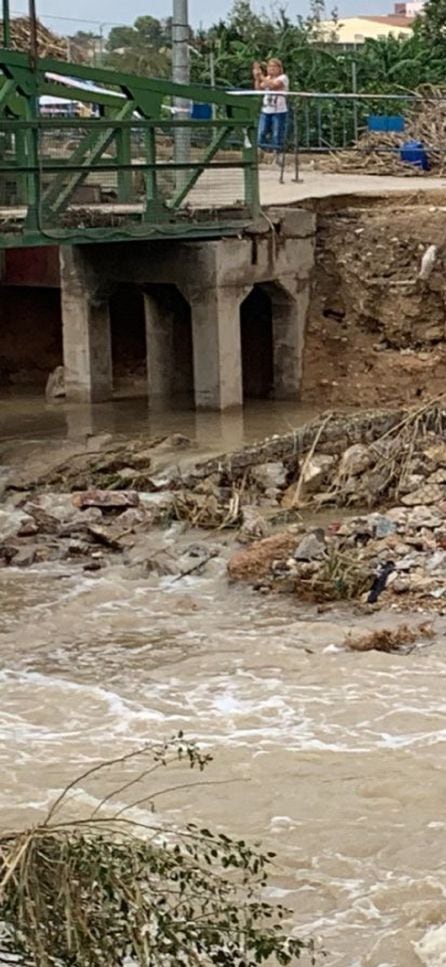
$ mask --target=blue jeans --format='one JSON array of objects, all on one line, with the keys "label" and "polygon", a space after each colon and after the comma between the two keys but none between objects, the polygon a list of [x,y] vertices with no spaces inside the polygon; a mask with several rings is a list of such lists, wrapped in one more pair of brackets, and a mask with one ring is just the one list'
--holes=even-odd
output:
[{"label": "blue jeans", "polygon": [[269,114],[262,111],[260,115],[258,130],[258,144],[261,149],[266,150],[271,149],[275,151],[283,151],[284,147],[287,124],[288,112],[283,112],[273,113]]}]

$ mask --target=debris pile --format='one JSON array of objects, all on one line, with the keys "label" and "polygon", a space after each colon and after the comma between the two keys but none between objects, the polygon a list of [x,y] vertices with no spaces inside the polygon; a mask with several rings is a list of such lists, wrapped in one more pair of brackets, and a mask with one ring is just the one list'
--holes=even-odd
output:
[{"label": "debris pile", "polygon": [[369,444],[359,443],[348,446],[337,459],[310,451],[302,461],[299,478],[294,488],[294,504],[298,507],[330,505],[339,507],[357,505],[373,508],[397,501],[406,507],[426,505],[446,506],[446,442],[444,438],[444,422],[443,397],[438,405],[430,403],[409,411],[403,419]]},{"label": "debris pile", "polygon": [[86,491],[79,494],[42,494],[31,497],[14,510],[7,506],[4,510],[0,510],[0,565],[9,565],[22,567],[53,560],[70,560],[83,563],[85,570],[99,570],[102,566],[106,552],[124,551],[126,537],[134,532],[136,525],[140,530],[151,525],[154,516],[134,492]]},{"label": "debris pile", "polygon": [[[73,43],[69,44],[66,38],[61,37],[55,34],[39,21],[37,23],[37,33],[38,55],[41,57],[50,57],[55,59],[64,60],[73,59],[74,54],[79,54],[80,52],[77,47],[73,52]],[[15,49],[29,52],[30,48],[30,22],[28,17],[16,17],[11,20],[10,27],[11,40],[10,41],[10,46]],[[0,28],[2,43],[4,43],[4,26],[2,21]],[[76,56],[76,61],[84,58]]]},{"label": "debris pile", "polygon": [[400,652],[409,653],[420,639],[430,639],[434,638],[434,632],[431,624],[425,622],[415,627],[409,627],[406,623],[395,628],[380,628],[357,636],[349,634],[344,644],[351,650],[361,652],[373,650],[388,653]]},{"label": "debris pile", "polygon": [[[234,452],[193,464],[187,454],[180,469],[177,451],[187,451],[190,441],[178,434],[166,439],[111,445],[92,442],[98,449],[86,450],[31,480],[15,477],[4,483],[6,501],[0,511],[0,565],[24,566],[54,559],[76,561],[87,569],[100,570],[109,554],[159,573],[172,573],[172,561],[159,558],[155,530],[179,521],[183,532],[191,527],[214,531],[232,530],[231,539],[241,545],[228,563],[229,578],[244,581],[263,591],[290,592],[304,602],[356,601],[410,608],[421,605],[446,610],[446,399],[444,395],[423,406],[403,411],[371,411],[352,415],[328,413],[293,432]],[[210,557],[199,552],[183,563],[194,572]],[[351,516],[342,518],[336,511],[347,507]]]},{"label": "debris pile", "polygon": [[[187,476],[171,481],[171,489],[181,496],[191,511],[190,521],[202,524],[207,515],[209,526],[236,526],[246,522],[246,507],[255,507],[261,514],[263,509],[271,523],[294,518],[304,509],[318,510],[323,507],[358,507],[370,509],[397,504],[407,508],[442,503],[446,509],[446,396],[406,411],[376,411],[353,416],[330,413],[309,423],[296,433],[274,438],[259,445],[197,465]],[[258,536],[259,518],[251,512],[252,538]],[[181,514],[176,511],[180,519],[188,518],[186,510]]]},{"label": "debris pile", "polygon": [[320,170],[332,173],[348,173],[358,171],[365,174],[378,175],[392,175],[414,177],[423,175],[424,171],[416,165],[402,161],[400,157],[401,135],[389,133],[379,133],[366,131],[362,134],[350,149],[333,151],[326,157],[318,160],[317,165]]},{"label": "debris pile", "polygon": [[128,488],[141,492],[145,491],[152,492],[157,489],[157,484],[152,480],[153,470],[152,464],[153,458],[163,448],[169,447],[180,450],[186,448],[191,441],[179,434],[175,434],[168,438],[159,436],[148,441],[143,439],[125,443],[113,442],[108,435],[88,438],[86,446],[77,453],[71,453],[67,459],[53,465],[36,475],[30,474],[25,470],[21,473],[15,473],[9,485],[9,491],[35,491],[72,492],[95,489],[102,490],[122,490]]},{"label": "debris pile", "polygon": [[425,85],[416,92],[417,100],[414,107],[407,112],[406,123],[404,133],[365,131],[355,142],[352,149],[332,152],[329,157],[317,163],[323,170],[339,173],[359,170],[368,174],[410,176],[422,176],[425,172],[418,166],[401,160],[399,151],[403,143],[409,141],[420,142],[426,150],[431,174],[443,176],[445,169],[446,147],[446,94],[443,88]]},{"label": "debris pile", "polygon": [[442,511],[421,505],[413,508],[396,507],[384,514],[374,513],[334,521],[325,527],[311,527],[298,535],[292,528],[275,537],[275,557],[269,554],[266,541],[255,542],[248,548],[235,553],[229,563],[228,572],[232,580],[248,580],[257,590],[293,593],[301,602],[361,601],[370,605],[391,605],[402,610],[417,608],[446,612],[446,505]]}]

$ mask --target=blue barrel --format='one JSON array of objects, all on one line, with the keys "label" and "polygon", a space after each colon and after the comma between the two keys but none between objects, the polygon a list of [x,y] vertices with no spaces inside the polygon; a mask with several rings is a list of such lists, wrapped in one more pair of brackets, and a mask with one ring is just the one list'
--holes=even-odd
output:
[{"label": "blue barrel", "polygon": [[367,126],[369,131],[378,132],[395,132],[399,133],[404,131],[405,125],[404,117],[397,115],[393,116],[389,115],[369,115],[367,121]]},{"label": "blue barrel", "polygon": [[429,162],[427,153],[422,143],[423,142],[411,140],[404,143],[400,149],[400,157],[401,161],[414,165],[425,171],[429,170]]},{"label": "blue barrel", "polygon": [[206,121],[212,119],[212,105],[205,103],[193,103],[191,111],[191,119],[196,120],[202,120]]}]

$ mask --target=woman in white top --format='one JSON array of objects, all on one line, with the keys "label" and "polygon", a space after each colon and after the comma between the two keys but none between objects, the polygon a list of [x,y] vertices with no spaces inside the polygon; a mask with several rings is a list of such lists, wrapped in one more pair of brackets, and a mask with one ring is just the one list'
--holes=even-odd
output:
[{"label": "woman in white top", "polygon": [[266,75],[258,63],[253,64],[253,77],[255,89],[265,91],[259,122],[258,137],[259,147],[265,150],[271,149],[276,152],[276,158],[280,163],[280,156],[284,149],[284,145],[287,125],[288,112],[287,97],[280,93],[289,91],[289,78],[284,72],[282,63],[279,59],[273,58],[267,62]]}]

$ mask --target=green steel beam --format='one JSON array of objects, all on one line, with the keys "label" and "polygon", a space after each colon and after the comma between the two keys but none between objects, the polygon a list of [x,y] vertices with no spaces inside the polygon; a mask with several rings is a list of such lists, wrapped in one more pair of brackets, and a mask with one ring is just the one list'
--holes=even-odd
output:
[{"label": "green steel beam", "polygon": [[9,101],[11,97],[16,91],[16,83],[13,79],[9,78],[0,86],[0,114],[2,114]]},{"label": "green steel beam", "polygon": [[[67,180],[64,171],[56,178],[54,182],[44,194],[42,201],[46,209],[50,209],[54,213],[59,212],[67,203],[76,189],[81,185],[103,153],[110,144],[115,136],[116,132],[111,121],[108,130],[103,132],[93,131],[82,140],[81,144],[74,150],[69,163],[82,169]],[[125,102],[116,120],[124,120],[133,111],[133,104]],[[43,162],[42,167],[42,175],[45,171],[45,166]]]},{"label": "green steel beam", "polygon": [[[5,131],[9,129],[12,132],[19,129],[28,129],[31,125],[42,130],[55,131],[82,129],[98,130],[113,126],[117,129],[144,129],[153,128],[170,131],[175,127],[187,127],[196,131],[204,127],[207,130],[231,128],[235,130],[246,131],[248,125],[246,121],[229,119],[210,121],[182,120],[148,119],[138,117],[132,118],[120,118],[115,114],[111,114],[104,118],[89,117],[81,118],[47,118],[40,115],[30,120],[9,117],[0,119],[0,130]],[[121,110],[125,102],[121,99],[118,103]]]},{"label": "green steel beam", "polygon": [[231,219],[223,223],[221,220],[212,220],[194,224],[186,220],[182,223],[177,220],[171,226],[167,223],[154,223],[149,227],[144,224],[136,224],[131,228],[117,226],[94,228],[60,228],[56,231],[43,231],[17,225],[8,233],[0,234],[0,249],[13,248],[44,247],[67,244],[71,245],[100,243],[117,241],[126,242],[149,240],[160,241],[170,239],[195,239],[218,238],[222,236],[238,236],[253,222],[241,213],[238,220],[232,215]]},{"label": "green steel beam", "polygon": [[187,196],[189,192],[194,186],[203,172],[218,150],[222,147],[230,132],[230,128],[226,126],[218,131],[205,154],[199,167],[194,170],[189,178],[179,192],[175,196],[171,202],[169,207],[178,209]]},{"label": "green steel beam", "polygon": [[[257,113],[258,108],[252,98],[229,94],[224,91],[195,84],[181,85],[164,79],[150,78],[120,72],[105,68],[93,67],[89,65],[73,64],[48,58],[38,58],[37,71],[39,78],[39,86],[45,84],[45,73],[51,73],[71,78],[103,84],[110,88],[118,88],[121,92],[138,100],[139,96],[157,95],[163,97],[169,96],[198,102],[230,107],[240,116],[250,117]],[[29,73],[28,55],[20,51],[0,49],[0,69],[5,68],[8,72],[18,68],[24,68]],[[82,100],[94,99],[93,95],[82,89]],[[71,85],[64,86],[67,96],[71,99]]]}]

